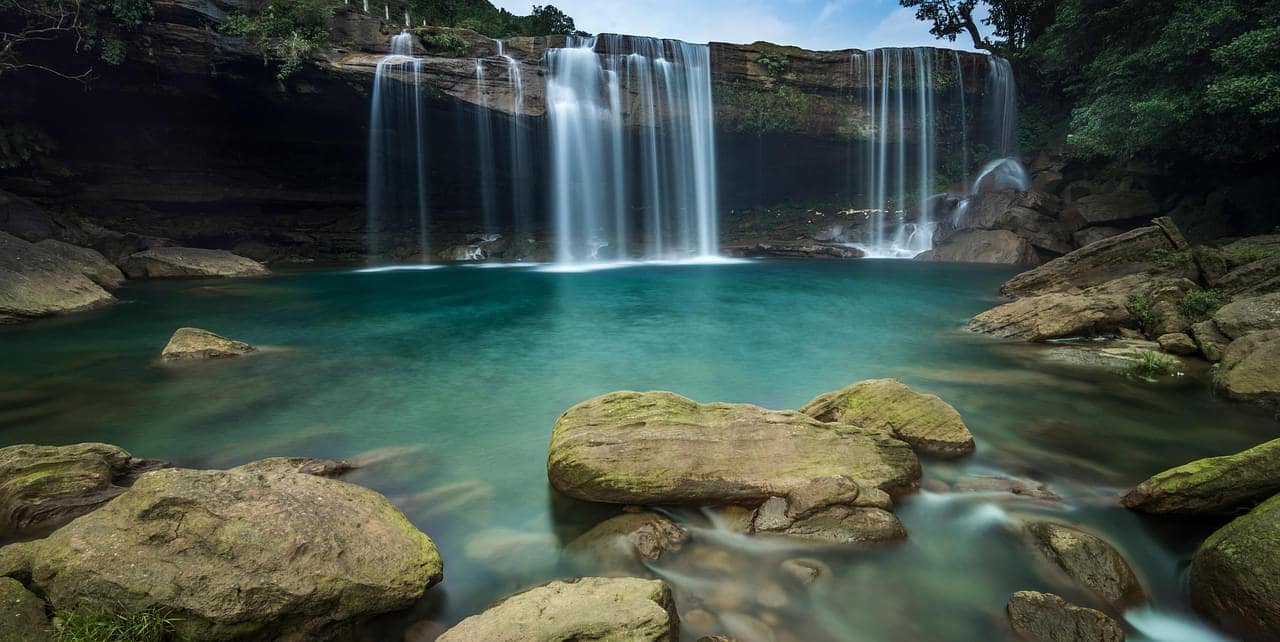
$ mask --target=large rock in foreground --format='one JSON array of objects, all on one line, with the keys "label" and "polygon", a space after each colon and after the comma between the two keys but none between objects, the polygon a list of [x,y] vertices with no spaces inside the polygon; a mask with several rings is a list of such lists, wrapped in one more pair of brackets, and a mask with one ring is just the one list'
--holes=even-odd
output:
[{"label": "large rock in foreground", "polygon": [[1232,399],[1269,406],[1280,406],[1280,329],[1250,334],[1231,343],[1223,353],[1221,363],[1214,377],[1214,386],[1217,391]]},{"label": "large rock in foreground", "polygon": [[1101,538],[1086,532],[1067,526],[1050,522],[1033,522],[1026,525],[1025,530],[1033,545],[1048,562],[1055,566],[1078,585],[1089,590],[1115,609],[1120,610],[1142,603],[1146,600],[1146,594],[1133,570],[1121,554],[1110,544]]},{"label": "large rock in foreground", "polygon": [[1030,591],[1019,591],[1012,596],[1007,605],[1006,612],[1012,629],[1020,638],[1029,642],[1123,642],[1125,635],[1120,624],[1102,612],[1072,604],[1056,595]]},{"label": "large rock in foreground", "polygon": [[203,329],[184,327],[176,330],[161,352],[161,361],[170,363],[232,357],[239,356],[256,351],[256,348],[249,344],[224,337]]},{"label": "large rock in foreground", "polygon": [[590,577],[568,581],[557,581],[510,596],[477,615],[467,618],[438,638],[437,642],[561,642],[571,640],[624,640],[642,642],[673,642],[679,639],[679,620],[670,591],[663,581],[632,578],[607,578]]},{"label": "large rock in foreground", "polygon": [[972,453],[975,448],[974,438],[957,411],[951,405],[934,395],[916,392],[896,379],[879,379],[862,381],[837,391],[826,393],[810,401],[801,412],[820,421],[847,424],[885,431],[906,442],[920,454],[942,458],[954,458]]},{"label": "large rock in foreground", "polygon": [[1246,640],[1280,640],[1280,565],[1280,496],[1276,496],[1218,530],[1204,542],[1193,558],[1190,574],[1191,604],[1229,633]]},{"label": "large rock in foreground", "polygon": [[116,446],[98,443],[83,443],[65,446],[15,445],[0,449],[0,536],[25,537],[50,531],[104,504],[125,491],[139,474],[165,466],[163,462],[133,458],[129,453]]},{"label": "large rock in foreground", "polygon": [[554,488],[567,495],[588,501],[652,505],[756,505],[772,497],[804,494],[835,478],[850,480],[861,487],[899,495],[917,489],[920,478],[920,463],[908,445],[881,430],[821,422],[798,412],[769,410],[748,404],[698,403],[671,392],[625,392],[611,393],[583,402],[566,411],[555,423],[548,455],[548,474]]},{"label": "large rock in foreground", "polygon": [[116,299],[98,284],[85,275],[81,261],[69,260],[66,255],[23,240],[0,231],[0,324],[15,323],[62,313],[85,310],[105,306]]},{"label": "large rock in foreground", "polygon": [[128,277],[136,279],[149,278],[237,277],[249,277],[267,275],[268,271],[263,265],[253,260],[224,250],[178,247],[158,247],[133,254],[124,259],[120,267]]},{"label": "large rock in foreground", "polygon": [[1162,472],[1141,483],[1122,498],[1121,503],[1128,508],[1150,513],[1202,514],[1232,513],[1242,508],[1248,508],[1280,492],[1280,439],[1276,439],[1236,454],[1202,459]]},{"label": "large rock in foreground", "polygon": [[[1155,263],[1156,257],[1177,250],[1175,243],[1161,225],[1151,225],[1097,241],[1014,277],[1001,286],[1001,294],[1018,297],[1058,292],[1077,292],[1127,275],[1161,271]],[[1180,267],[1174,266],[1167,270],[1174,276],[1186,276]]]},{"label": "large rock in foreground", "polygon": [[134,611],[157,607],[172,614],[179,638],[199,640],[270,638],[284,633],[305,636],[360,617],[408,607],[442,577],[442,562],[431,540],[417,529],[384,497],[360,486],[300,473],[170,470],[145,473],[128,492],[40,540],[0,548],[0,574],[30,578],[30,585],[59,610],[91,605]]}]

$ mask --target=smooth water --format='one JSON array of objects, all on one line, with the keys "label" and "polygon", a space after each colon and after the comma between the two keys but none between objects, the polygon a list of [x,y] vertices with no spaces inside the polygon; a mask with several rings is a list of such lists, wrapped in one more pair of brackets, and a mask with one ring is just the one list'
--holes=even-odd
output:
[{"label": "smooth water", "polygon": [[[520,268],[300,272],[260,280],[153,283],[126,287],[112,308],[0,331],[0,444],[104,441],[185,466],[224,467],[275,454],[380,459],[350,478],[387,494],[441,547],[446,578],[412,614],[385,618],[370,628],[370,639],[397,639],[413,620],[433,619],[450,625],[508,592],[570,572],[558,561],[561,545],[617,510],[555,498],[545,479],[546,445],[556,416],[579,401],[617,389],[670,389],[702,401],[751,402],[774,408],[796,408],[814,396],[865,378],[896,377],[954,403],[977,437],[978,454],[957,464],[925,463],[925,479],[950,481],[968,474],[996,472],[1043,480],[1067,500],[1062,506],[1018,503],[1001,496],[922,493],[897,507],[911,538],[902,545],[862,552],[770,543],[717,530],[698,513],[676,514],[695,531],[694,541],[653,569],[674,584],[690,638],[715,631],[747,640],[989,640],[1003,637],[1002,607],[1015,589],[1043,589],[1072,594],[1043,579],[1010,529],[1010,520],[1035,512],[1078,523],[1104,534],[1130,557],[1153,597],[1153,609],[1131,613],[1135,639],[1171,639],[1201,626],[1188,612],[1181,583],[1186,561],[1209,526],[1144,519],[1112,505],[1108,496],[1157,471],[1193,458],[1239,450],[1273,436],[1274,422],[1259,413],[1213,399],[1203,381],[1190,375],[1158,386],[1104,371],[1063,366],[1042,357],[1065,348],[1014,345],[973,336],[961,329],[967,318],[990,305],[1007,269],[899,261],[765,262],[704,266],[654,266],[571,274]],[[174,369],[152,363],[175,327],[203,327],[266,348],[256,356]],[[776,564],[789,557],[815,557],[832,568],[828,577],[808,589],[789,583]]]}]

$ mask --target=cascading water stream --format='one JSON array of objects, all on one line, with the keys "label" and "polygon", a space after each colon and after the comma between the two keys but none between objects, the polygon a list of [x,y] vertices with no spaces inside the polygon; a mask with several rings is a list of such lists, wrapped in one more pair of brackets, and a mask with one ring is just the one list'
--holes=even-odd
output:
[{"label": "cascading water stream", "polygon": [[508,122],[508,134],[510,173],[510,186],[512,225],[515,242],[523,243],[530,234],[531,205],[533,198],[533,185],[534,175],[529,157],[531,147],[524,115],[524,90],[520,63],[505,52],[505,44],[500,39],[497,43],[497,54],[507,62],[508,88],[511,94],[510,115]]},{"label": "cascading water stream", "polygon": [[413,57],[413,35],[406,32],[392,37],[390,54],[377,62],[372,94],[369,137],[367,191],[367,222],[368,254],[372,260],[378,260],[384,251],[383,241],[390,228],[401,229],[416,225],[418,231],[419,257],[424,263],[429,259],[426,127],[423,106],[423,87],[421,60]]},{"label": "cascading water stream", "polygon": [[990,135],[993,139],[993,148],[997,150],[999,157],[986,163],[978,173],[952,214],[952,224],[959,224],[967,213],[972,199],[984,188],[995,190],[1010,189],[1025,191],[1030,188],[1030,177],[1017,155],[1017,110],[1016,85],[1011,64],[1004,58],[990,56],[988,60],[988,72],[985,91],[986,96]]},{"label": "cascading water stream", "polygon": [[552,208],[558,264],[600,261],[704,259],[718,255],[715,153],[711,96],[709,47],[676,41],[610,36],[572,40],[566,48],[549,50],[547,98],[550,136]]},{"label": "cascading water stream", "polygon": [[476,58],[474,62],[475,66],[476,85],[478,94],[478,106],[475,111],[475,118],[477,149],[477,168],[479,175],[480,195],[483,229],[485,233],[493,233],[497,227],[497,213],[495,207],[496,192],[491,113],[488,104],[488,95],[485,85],[484,58]]}]

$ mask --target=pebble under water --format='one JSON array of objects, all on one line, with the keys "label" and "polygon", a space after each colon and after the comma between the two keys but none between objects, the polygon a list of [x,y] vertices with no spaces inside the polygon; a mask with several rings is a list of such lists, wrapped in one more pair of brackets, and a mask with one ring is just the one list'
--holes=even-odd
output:
[{"label": "pebble under water", "polygon": [[[442,549],[446,577],[413,612],[381,618],[364,633],[370,639],[416,639],[426,619],[449,625],[515,590],[571,573],[559,557],[563,544],[619,510],[557,498],[546,481],[546,448],[556,416],[579,401],[613,390],[667,389],[701,401],[749,402],[772,408],[796,408],[821,393],[867,378],[895,377],[953,403],[977,437],[977,454],[956,463],[923,462],[927,489],[971,475],[1013,475],[1045,482],[1063,501],[1045,502],[996,493],[921,492],[896,508],[910,535],[902,545],[859,551],[750,538],[719,528],[706,514],[672,511],[694,534],[683,550],[654,564],[651,571],[674,585],[687,640],[715,632],[744,640],[994,640],[1009,635],[1001,614],[1011,592],[1024,589],[1053,591],[1089,603],[1042,572],[1013,530],[1020,517],[1045,516],[1083,526],[1109,539],[1127,555],[1152,597],[1150,606],[1127,614],[1131,640],[1217,640],[1185,605],[1185,570],[1196,545],[1215,525],[1147,518],[1116,507],[1113,495],[1154,473],[1195,458],[1237,451],[1267,439],[1274,426],[1265,414],[1213,398],[1201,370],[1154,384],[1053,358],[1068,347],[1009,344],[965,332],[966,319],[995,303],[997,285],[1015,272],[1006,268],[867,260],[845,262],[764,262],[692,266],[651,266],[568,274],[533,269],[309,270],[249,281],[194,281],[131,285],[118,293],[123,302],[107,309],[0,331],[0,437],[5,444],[102,441],[121,445],[135,454],[193,467],[225,467],[276,454],[366,459],[375,462],[348,478],[387,494]],[[174,369],[152,365],[174,328],[198,326],[266,349],[247,358]],[[831,569],[815,583],[803,587],[778,564],[801,556]]]}]

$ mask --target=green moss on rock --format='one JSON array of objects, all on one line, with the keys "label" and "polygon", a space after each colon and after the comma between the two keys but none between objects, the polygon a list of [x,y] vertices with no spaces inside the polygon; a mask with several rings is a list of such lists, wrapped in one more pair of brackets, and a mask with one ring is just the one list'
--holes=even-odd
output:
[{"label": "green moss on rock", "polygon": [[1280,575],[1276,571],[1280,566],[1280,495],[1276,495],[1217,531],[1204,542],[1193,558],[1190,575],[1191,602],[1194,607],[1232,635],[1248,640],[1265,640],[1280,639]]},{"label": "green moss on rock", "polygon": [[879,379],[859,382],[840,390],[821,395],[808,403],[801,412],[821,421],[849,424],[888,432],[909,444],[920,454],[942,458],[953,458],[972,453],[976,447],[973,436],[956,410],[937,396],[916,392],[895,379]]},{"label": "green moss on rock", "polygon": [[1280,491],[1280,438],[1235,454],[1197,460],[1162,472],[1141,483],[1122,498],[1122,504],[1131,509],[1151,513],[1208,514],[1231,513],[1243,508],[1248,508]]}]

